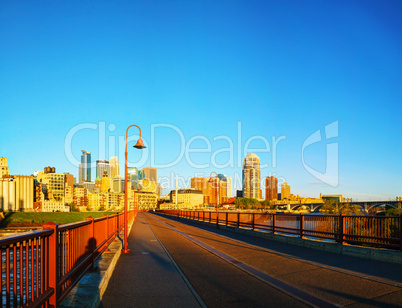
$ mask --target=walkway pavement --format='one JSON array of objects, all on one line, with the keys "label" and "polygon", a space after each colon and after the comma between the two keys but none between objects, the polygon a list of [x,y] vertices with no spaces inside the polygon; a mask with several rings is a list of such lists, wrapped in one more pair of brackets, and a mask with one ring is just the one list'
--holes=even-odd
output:
[{"label": "walkway pavement", "polygon": [[[197,224],[184,220],[171,219],[148,213],[139,213],[130,233],[128,242],[131,252],[120,256],[101,303],[102,307],[206,307],[245,307],[252,306],[256,307],[277,306],[295,307],[311,305],[321,299],[329,304],[315,306],[329,306],[333,304],[349,306],[371,306],[396,307],[402,305],[402,265],[369,260],[296,246]],[[260,273],[249,275],[237,267],[247,265],[269,276],[268,284],[255,277]],[[211,248],[234,258],[230,263],[219,257],[217,253],[211,252]],[[300,291],[317,298],[306,301]],[[204,250],[194,240],[201,242],[210,247]],[[178,233],[191,236],[192,240]]]},{"label": "walkway pavement", "polygon": [[154,234],[143,215],[139,214],[133,226],[128,238],[128,245],[130,253],[121,255],[117,263],[101,303],[102,307],[194,307],[199,307],[201,306],[196,297],[192,292],[191,287],[186,284],[186,279],[181,274]]}]

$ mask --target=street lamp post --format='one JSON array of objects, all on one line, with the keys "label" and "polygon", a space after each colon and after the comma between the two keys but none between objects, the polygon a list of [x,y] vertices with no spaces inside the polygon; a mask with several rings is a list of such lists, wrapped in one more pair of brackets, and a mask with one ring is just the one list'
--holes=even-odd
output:
[{"label": "street lamp post", "polygon": [[210,183],[214,183],[214,181],[212,177],[212,174],[215,173],[216,176],[213,178],[216,178],[216,227],[218,230],[219,226],[219,214],[218,210],[219,204],[219,196],[218,192],[219,188],[219,181],[220,181],[218,176],[216,172],[212,172],[211,172],[209,180]]},{"label": "street lamp post", "polygon": [[142,139],[141,138],[141,130],[139,126],[135,125],[131,125],[127,128],[126,132],[126,136],[125,155],[125,192],[124,213],[124,247],[122,251],[124,253],[129,253],[129,249],[127,247],[128,224],[127,212],[128,204],[128,177],[127,162],[128,152],[127,154],[127,149],[128,131],[130,127],[134,126],[138,128],[140,133],[139,138],[137,142],[134,146],[135,148],[140,149],[146,148],[143,143]]}]

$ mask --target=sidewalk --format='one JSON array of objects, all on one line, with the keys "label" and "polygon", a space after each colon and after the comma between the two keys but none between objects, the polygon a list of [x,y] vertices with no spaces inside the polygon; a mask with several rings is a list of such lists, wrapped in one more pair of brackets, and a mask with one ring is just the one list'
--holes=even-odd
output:
[{"label": "sidewalk", "polygon": [[201,306],[187,284],[155,236],[152,230],[146,221],[142,213],[139,213],[128,237],[128,246],[131,252],[127,254],[122,253],[117,263],[101,302],[101,306],[105,308],[110,307],[198,307]]}]

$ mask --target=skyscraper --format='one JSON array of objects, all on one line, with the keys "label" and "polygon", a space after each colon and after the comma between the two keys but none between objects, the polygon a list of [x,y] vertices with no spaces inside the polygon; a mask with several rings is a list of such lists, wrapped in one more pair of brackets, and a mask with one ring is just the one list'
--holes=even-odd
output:
[{"label": "skyscraper", "polygon": [[243,161],[243,170],[242,174],[243,186],[243,197],[248,198],[261,199],[262,195],[260,187],[260,160],[258,156],[252,153],[248,153],[245,157]]},{"label": "skyscraper", "polygon": [[281,186],[281,198],[282,200],[286,199],[290,197],[290,187],[287,182],[284,182]]},{"label": "skyscraper", "polygon": [[144,167],[143,169],[144,175],[144,179],[146,180],[153,181],[157,181],[157,169],[152,167]]},{"label": "skyscraper", "polygon": [[[218,174],[218,178],[225,183],[222,183],[224,188],[224,192],[222,193],[222,197],[232,198],[232,178],[230,178],[223,174]],[[222,200],[221,202],[223,202]]]},{"label": "skyscraper", "polygon": [[82,150],[81,161],[81,163],[79,167],[79,182],[80,186],[83,182],[90,182],[91,180],[91,152],[85,151],[87,150]]},{"label": "skyscraper", "polygon": [[[139,175],[139,172],[137,168],[135,167],[128,167],[127,169],[129,180],[130,181],[128,185],[130,187],[133,187],[136,191],[139,187],[138,186]],[[131,186],[130,185],[131,182]]]},{"label": "skyscraper", "polygon": [[101,180],[104,175],[104,171],[108,172],[107,173],[107,177],[110,178],[111,172],[111,166],[109,162],[110,161],[104,160],[97,160],[96,163],[96,170],[97,178],[98,176]]},{"label": "skyscraper", "polygon": [[232,178],[226,177],[227,181],[227,196],[228,198],[232,198],[233,195],[232,190]]},{"label": "skyscraper", "polygon": [[120,170],[119,161],[117,156],[113,156],[115,157],[111,157],[109,163],[110,163],[111,171],[110,177],[113,179],[114,178],[116,178],[120,176]]},{"label": "skyscraper", "polygon": [[268,177],[266,177],[266,194],[265,199],[268,200],[277,200],[278,198],[278,179],[272,176]]}]

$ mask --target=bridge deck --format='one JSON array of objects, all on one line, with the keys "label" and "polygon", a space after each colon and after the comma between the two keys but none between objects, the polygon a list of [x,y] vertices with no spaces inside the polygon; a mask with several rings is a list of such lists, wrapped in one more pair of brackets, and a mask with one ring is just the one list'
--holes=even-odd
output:
[{"label": "bridge deck", "polygon": [[207,227],[196,226],[183,220],[171,219],[147,213],[140,213],[129,236],[130,254],[121,256],[102,300],[103,307],[123,306],[158,307],[196,307],[205,305],[209,307],[236,306],[331,306],[335,304],[341,305],[402,306],[402,265],[383,263],[294,246]]}]

